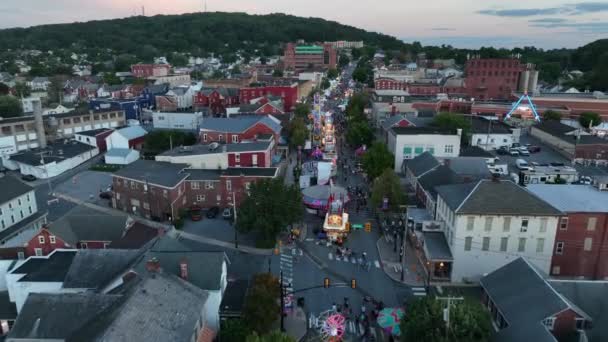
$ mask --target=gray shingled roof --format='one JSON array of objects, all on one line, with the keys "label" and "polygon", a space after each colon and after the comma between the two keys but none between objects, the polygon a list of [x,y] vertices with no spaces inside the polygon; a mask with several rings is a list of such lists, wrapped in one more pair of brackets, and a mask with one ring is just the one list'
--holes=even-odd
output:
[{"label": "gray shingled roof", "polygon": [[550,286],[536,269],[522,258],[518,258],[482,278],[479,282],[499,310],[507,322],[509,327],[498,332],[497,337],[499,341],[552,341],[539,328],[545,329],[541,324],[542,320],[570,307],[566,301]]},{"label": "gray shingled roof", "polygon": [[121,214],[116,215],[112,215],[83,206],[77,206],[60,219],[52,223],[48,229],[63,240],[73,246],[80,241],[112,241],[119,240],[125,232],[127,217]]},{"label": "gray shingled roof", "polygon": [[468,182],[470,183],[456,184],[451,184],[439,186],[436,186],[435,189],[438,194],[443,200],[452,210],[456,210],[473,189],[476,187],[477,183],[475,182]]},{"label": "gray shingled roof", "polygon": [[201,125],[201,130],[231,133],[242,133],[259,122],[264,124],[278,134],[282,129],[281,125],[269,117],[267,116],[239,116],[234,118],[205,118]]},{"label": "gray shingled roof", "polygon": [[406,167],[413,173],[416,178],[423,174],[427,172],[440,165],[439,161],[433,156],[429,152],[425,152],[411,160],[407,161]]},{"label": "gray shingled roof", "polygon": [[526,188],[540,198],[544,200],[563,212],[585,212],[608,213],[608,191],[600,191],[595,187],[591,185],[586,185],[564,184],[559,186],[555,186],[550,184],[529,184]]},{"label": "gray shingled roof", "polygon": [[62,282],[65,278],[77,250],[57,250],[48,256],[42,257],[30,257],[21,265],[16,269],[10,272],[13,274],[24,274],[26,275],[19,279],[19,282]]},{"label": "gray shingled roof", "polygon": [[439,261],[449,261],[453,260],[451,252],[446,240],[445,236],[443,232],[423,232],[425,254],[430,260]]},{"label": "gray shingled roof", "polygon": [[63,293],[65,294],[30,293],[27,298],[12,329],[11,329],[7,338],[75,341],[79,340],[77,336],[82,329],[87,329],[91,334],[93,327],[100,327],[91,323],[97,322],[97,317],[114,308],[116,304],[120,303],[121,296],[113,295],[87,293],[77,294]]},{"label": "gray shingled roof", "polygon": [[95,289],[99,289],[105,286],[128,269],[128,267],[144,252],[139,250],[98,249],[86,249],[78,251],[72,262],[63,284],[63,288]]},{"label": "gray shingled roof", "polygon": [[489,120],[482,117],[470,117],[471,127],[471,132],[481,134],[481,133],[486,134],[488,133],[493,134],[511,134],[512,130],[510,126],[498,120]]},{"label": "gray shingled roof", "polygon": [[193,338],[197,322],[202,318],[201,313],[209,296],[207,292],[198,288],[176,277],[160,272],[153,277],[149,276],[142,280],[127,296],[124,303],[113,313],[114,319],[107,327],[94,341],[101,342],[127,341],[136,342],[150,342],[189,341]]},{"label": "gray shingled roof", "polygon": [[489,169],[487,165],[486,159],[482,157],[480,158],[469,157],[463,158],[458,157],[454,158],[448,159],[448,167],[457,174],[461,176],[465,176],[474,177],[470,181],[477,179],[488,178],[491,174]]},{"label": "gray shingled roof", "polygon": [[174,148],[158,155],[162,156],[178,156],[199,155],[223,153],[225,148],[227,152],[244,152],[265,151],[270,147],[271,141],[260,141],[258,142],[244,142],[233,144],[220,144],[216,149],[212,149],[210,144],[201,145],[203,144]]},{"label": "gray shingled roof", "polygon": [[441,186],[437,188],[438,193],[446,200],[447,204],[459,214],[483,214],[506,215],[527,215],[546,216],[562,215],[563,213],[524,188],[519,186],[511,181],[501,180],[480,180],[472,190],[467,192],[466,190],[470,189],[470,185],[462,186],[453,185]]},{"label": "gray shingled roof", "polygon": [[441,165],[436,168],[425,174],[417,180],[422,188],[431,194],[431,195],[435,200],[437,197],[437,192],[434,187],[450,184],[460,183],[458,177],[451,169],[444,165]]},{"label": "gray shingled roof", "polygon": [[186,164],[174,164],[166,162],[160,162],[140,159],[117,171],[114,175],[140,181],[172,188],[179,184],[183,179],[187,178],[188,174],[181,171],[189,166]]},{"label": "gray shingled roof", "polygon": [[[24,195],[29,192],[34,190],[34,188],[13,177],[9,176],[0,176],[0,204],[2,204],[10,201],[17,197]],[[33,195],[31,200],[34,200]]]}]

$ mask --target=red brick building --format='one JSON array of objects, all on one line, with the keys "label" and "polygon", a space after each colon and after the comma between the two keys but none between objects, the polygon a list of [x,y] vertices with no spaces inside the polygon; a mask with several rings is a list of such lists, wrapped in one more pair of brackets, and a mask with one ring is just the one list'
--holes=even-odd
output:
[{"label": "red brick building", "polygon": [[556,186],[548,184],[529,184],[528,189],[544,200],[568,215],[562,218],[556,234],[554,250],[551,267],[551,275],[555,277],[578,278],[601,280],[608,278],[608,191],[602,191],[592,185],[564,185]]},{"label": "red brick building", "polygon": [[195,110],[199,110],[203,108],[209,108],[210,113],[215,116],[222,114],[226,114],[226,108],[239,106],[240,102],[239,93],[238,89],[232,88],[205,88],[198,92],[197,93],[194,98],[193,103]]},{"label": "red brick building", "polygon": [[514,58],[504,59],[486,59],[474,58],[467,60],[465,65],[466,85],[469,96],[479,100],[500,99],[509,99],[512,92],[517,91],[520,74],[524,69],[524,65],[521,64],[519,60]]},{"label": "red brick building", "polygon": [[98,148],[100,153],[105,152],[107,149],[105,138],[109,136],[114,130],[110,128],[101,128],[75,133],[74,138],[78,141]]},{"label": "red brick building", "polygon": [[245,197],[251,183],[264,178],[273,178],[277,176],[278,168],[243,168],[213,169],[190,169],[184,164],[173,164],[165,162],[138,160],[114,174],[113,180],[114,192],[113,206],[118,209],[137,214],[142,216],[159,219],[164,221],[179,217],[180,213],[192,206],[207,208],[213,206],[228,207],[234,202],[238,206]]},{"label": "red brick building", "polygon": [[466,89],[463,82],[458,82],[458,80],[449,79],[440,84],[434,83],[410,83],[402,81],[398,81],[390,78],[378,78],[374,81],[376,90],[402,90],[406,91],[413,96],[435,96],[438,94],[443,93],[451,95],[466,94]]},{"label": "red brick building", "polygon": [[26,243],[25,248],[25,252],[27,257],[36,255],[37,256],[47,255],[56,249],[71,248],[75,247],[64,241],[46,228],[42,228],[31,240]]},{"label": "red brick building", "polygon": [[288,43],[284,50],[284,57],[283,62],[286,70],[301,71],[312,69],[335,69],[337,65],[337,52],[331,43],[326,43],[318,45],[299,45],[292,43]]},{"label": "red brick building", "polygon": [[167,64],[136,64],[131,66],[131,72],[134,77],[141,78],[166,76],[170,73],[171,66]]},{"label": "red brick building", "polygon": [[283,110],[289,112],[293,110],[298,100],[298,82],[286,82],[282,85],[268,85],[252,87],[247,87],[239,89],[239,100],[241,104],[250,104],[252,100],[267,96],[275,96],[281,98],[284,107]]},{"label": "red brick building", "polygon": [[271,134],[275,142],[279,141],[282,128],[280,122],[275,118],[271,116],[244,116],[246,117],[228,118],[208,118],[204,120],[200,128],[200,142],[207,143],[215,142],[231,144],[249,140],[253,141],[257,139],[261,136]]}]

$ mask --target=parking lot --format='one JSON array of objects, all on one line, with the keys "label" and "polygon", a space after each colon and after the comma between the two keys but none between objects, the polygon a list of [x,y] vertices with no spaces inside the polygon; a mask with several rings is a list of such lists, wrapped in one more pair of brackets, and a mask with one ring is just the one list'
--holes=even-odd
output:
[{"label": "parking lot", "polygon": [[[205,217],[205,213],[203,213],[203,217],[201,221],[193,221],[189,218],[186,218],[182,230],[189,233],[227,242],[234,242],[235,234],[235,230],[229,220],[224,220],[221,216],[221,210],[219,214],[216,218],[212,219]],[[250,246],[255,246],[255,234],[244,234],[238,233],[238,243]]]},{"label": "parking lot", "polygon": [[104,206],[109,204],[109,200],[100,198],[98,193],[107,191],[109,186],[112,184],[112,174],[107,172],[85,171],[76,175],[55,187],[55,192],[64,194],[82,201],[99,204]]},{"label": "parking lot", "polygon": [[[530,154],[530,156],[525,156],[497,155],[496,152],[491,152],[501,160],[496,164],[508,164],[509,173],[519,173],[516,163],[516,159],[522,159],[528,162],[531,166],[533,162],[541,164],[557,163],[561,163],[567,166],[572,166],[572,162],[570,160],[547,145],[542,143],[537,139],[529,135],[522,135],[520,139],[520,143],[523,147],[527,144],[538,146],[541,148],[540,152]],[[585,176],[608,175],[608,169],[605,167],[574,165],[581,176]]]}]

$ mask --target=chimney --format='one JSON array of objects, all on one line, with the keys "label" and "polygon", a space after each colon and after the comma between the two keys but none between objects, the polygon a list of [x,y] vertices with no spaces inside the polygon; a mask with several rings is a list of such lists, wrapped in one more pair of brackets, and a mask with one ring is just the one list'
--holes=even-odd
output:
[{"label": "chimney", "polygon": [[156,273],[160,271],[160,263],[157,258],[153,257],[152,259],[148,260],[146,264],[146,268],[149,272]]},{"label": "chimney", "polygon": [[184,258],[180,261],[179,267],[180,265],[180,277],[184,280],[188,280],[188,265],[187,260],[188,259]]},{"label": "chimney", "polygon": [[47,147],[46,134],[44,129],[44,125],[42,111],[42,106],[39,99],[33,102],[34,111],[35,127],[37,137],[39,145],[39,148],[43,149]]}]

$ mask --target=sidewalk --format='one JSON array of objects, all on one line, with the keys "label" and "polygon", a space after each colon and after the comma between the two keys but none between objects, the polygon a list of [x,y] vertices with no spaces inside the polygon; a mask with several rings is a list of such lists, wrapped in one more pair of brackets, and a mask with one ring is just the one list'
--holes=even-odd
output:
[{"label": "sidewalk", "polygon": [[235,248],[234,243],[227,242],[206,237],[181,231],[173,230],[174,236],[216,246],[243,252],[244,253],[259,255],[273,255],[273,249],[263,249],[257,248],[241,245],[237,248]]},{"label": "sidewalk", "polygon": [[308,329],[308,322],[306,314],[302,308],[296,306],[293,311],[285,316],[284,321],[284,326],[286,334],[298,341],[302,340],[307,333]]},{"label": "sidewalk", "polygon": [[409,286],[425,286],[423,275],[422,277],[419,273],[418,260],[411,250],[406,250],[405,261],[406,268],[404,270],[404,280],[401,279],[403,265],[400,263],[399,252],[394,253],[394,241],[392,240],[392,236],[385,235],[378,239],[377,246],[381,261],[383,271],[392,279],[397,282],[405,284]]}]

